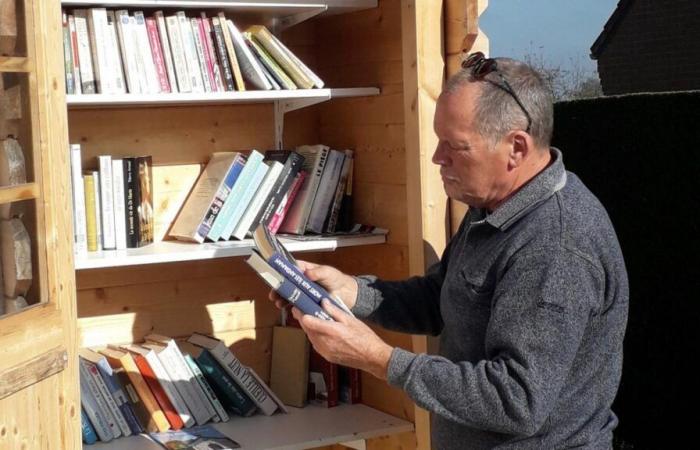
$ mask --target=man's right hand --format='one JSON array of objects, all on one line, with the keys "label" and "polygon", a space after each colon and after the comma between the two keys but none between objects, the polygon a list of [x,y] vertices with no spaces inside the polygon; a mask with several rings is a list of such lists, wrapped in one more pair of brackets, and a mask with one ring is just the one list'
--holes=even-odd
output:
[{"label": "man's right hand", "polygon": [[[325,288],[330,294],[335,296],[342,300],[348,308],[352,308],[356,302],[358,290],[358,286],[356,280],[351,276],[345,274],[332,266],[322,265],[300,260],[297,260],[298,265],[308,278]],[[274,291],[270,291],[269,298],[274,301],[276,306],[281,309],[290,305],[287,301],[281,297]]]}]

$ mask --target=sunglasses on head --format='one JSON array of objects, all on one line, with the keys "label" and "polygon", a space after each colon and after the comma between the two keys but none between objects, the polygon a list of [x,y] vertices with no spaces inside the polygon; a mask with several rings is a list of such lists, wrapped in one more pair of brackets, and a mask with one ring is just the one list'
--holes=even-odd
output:
[{"label": "sunglasses on head", "polygon": [[[471,75],[478,80],[484,80],[497,86],[509,94],[517,103],[527,117],[528,123],[526,133],[530,132],[532,121],[530,114],[520,100],[511,86],[500,71],[498,70],[497,61],[492,58],[486,58],[483,52],[476,52],[467,56],[464,60],[461,65],[463,69],[470,70]],[[485,77],[491,73],[496,73],[500,79],[501,83],[495,82],[491,80],[485,80]]]}]

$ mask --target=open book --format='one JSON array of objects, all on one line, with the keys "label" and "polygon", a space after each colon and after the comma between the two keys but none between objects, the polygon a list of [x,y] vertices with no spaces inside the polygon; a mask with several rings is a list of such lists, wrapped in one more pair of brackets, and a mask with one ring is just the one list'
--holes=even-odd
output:
[{"label": "open book", "polygon": [[265,282],[281,296],[298,308],[305,314],[310,314],[325,320],[333,320],[321,307],[321,301],[325,298],[347,313],[352,315],[350,309],[338,298],[330,294],[321,286],[307,278],[297,264],[295,260],[274,235],[263,225],[258,225],[253,234],[254,243],[256,247],[246,262],[261,276]]}]

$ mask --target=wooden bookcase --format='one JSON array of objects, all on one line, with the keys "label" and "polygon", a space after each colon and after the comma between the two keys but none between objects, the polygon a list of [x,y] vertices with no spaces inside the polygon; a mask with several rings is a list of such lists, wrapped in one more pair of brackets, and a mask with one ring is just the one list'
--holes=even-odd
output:
[{"label": "wooden bookcase", "polygon": [[[435,143],[431,115],[444,78],[445,61],[456,59],[470,15],[478,14],[477,0],[248,0],[16,0],[35,13],[25,17],[27,34],[37,41],[36,60],[0,57],[0,69],[19,66],[39,67],[35,92],[43,98],[44,115],[38,125],[50,143],[40,148],[56,166],[40,183],[55,220],[47,232],[49,304],[61,311],[60,325],[66,329],[56,343],[68,355],[63,369],[19,393],[0,400],[0,449],[80,449],[78,380],[75,355],[78,347],[140,340],[151,331],[182,338],[194,331],[211,333],[224,340],[244,363],[254,367],[266,381],[269,377],[272,327],[278,323],[279,315],[267,299],[267,289],[245,264],[246,244],[196,246],[165,242],[130,252],[96,254],[74,259],[70,246],[72,234],[67,144],[81,143],[84,167],[95,167],[95,155],[153,154],[156,239],[160,242],[204,162],[213,151],[264,149],[314,143],[355,150],[354,209],[356,220],[391,230],[387,237],[293,243],[305,259],[333,265],[352,274],[372,273],[391,280],[421,273],[441,253],[449,232],[448,205],[430,158]],[[120,96],[65,96],[64,89],[60,10],[91,6],[142,10],[165,9],[225,10],[243,24],[262,20],[274,25],[287,45],[325,81],[329,89],[278,93],[254,92],[200,95]],[[351,442],[355,448],[430,448],[428,417],[401,391],[363,373],[363,405],[338,407],[330,410],[308,407],[286,416],[234,418],[224,428],[246,448],[311,448]],[[429,350],[426,338],[378,331],[389,343],[418,352]],[[138,436],[95,446],[101,449],[157,449]],[[13,340],[30,341],[29,324],[18,322]],[[4,321],[0,320],[0,338],[5,337]]]}]

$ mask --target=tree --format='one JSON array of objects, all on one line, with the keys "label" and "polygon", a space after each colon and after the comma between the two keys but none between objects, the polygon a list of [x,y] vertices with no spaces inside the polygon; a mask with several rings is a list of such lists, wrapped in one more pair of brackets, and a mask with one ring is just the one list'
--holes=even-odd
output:
[{"label": "tree", "polygon": [[553,94],[555,102],[565,101],[588,98],[598,97],[603,95],[602,89],[597,71],[591,71],[584,68],[580,61],[571,59],[571,63],[568,68],[564,68],[561,64],[552,63],[546,60],[542,54],[536,54],[530,53],[525,56],[524,61],[540,73],[551,90]]}]

